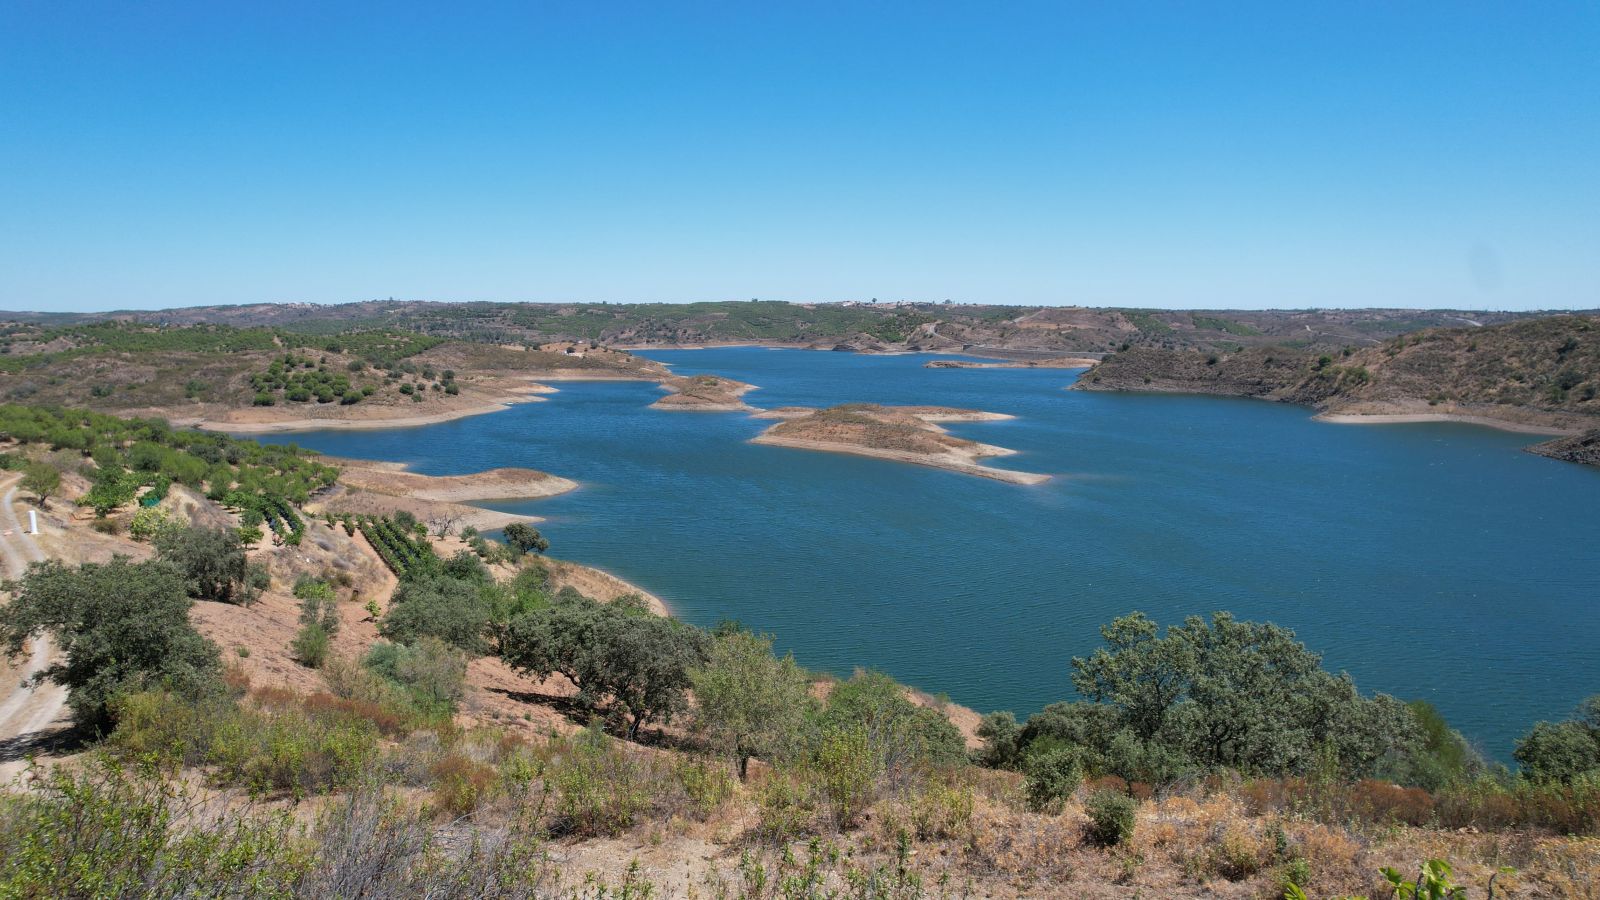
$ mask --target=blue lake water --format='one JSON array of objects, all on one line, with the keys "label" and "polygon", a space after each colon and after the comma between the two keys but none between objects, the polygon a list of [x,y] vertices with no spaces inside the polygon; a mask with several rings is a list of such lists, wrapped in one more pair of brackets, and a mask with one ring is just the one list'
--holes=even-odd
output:
[{"label": "blue lake water", "polygon": [[1336,670],[1348,670],[1362,689],[1428,699],[1488,754],[1505,761],[1516,737],[1536,720],[1564,717],[1582,697],[1600,690],[1600,471],[1520,452],[1534,438],[1454,423],[1349,427],[1315,422],[1305,408],[1225,398],[1068,392],[1076,371],[925,369],[927,358],[733,348],[645,353],[685,374],[713,372],[762,386],[745,398],[754,405],[937,404],[1015,414],[1016,421],[948,426],[953,433],[1022,451],[991,464],[1057,476],[1042,486],[1019,486],[895,462],[748,444],[769,423],[740,413],[668,412],[646,408],[661,392],[648,383],[562,383],[548,401],[433,426],[372,432],[311,432],[273,437],[337,455],[404,461],[431,475],[522,465],[580,480],[582,489],[550,500],[490,505],[541,516],[555,555],[603,567],[663,597],[680,617],[706,627],[728,617],[773,635],[807,667],[843,673],[867,665],[981,710],[1011,709],[1023,716],[1071,693],[1068,660],[1097,646],[1099,625],[1136,608],[1165,623],[1218,610],[1290,626]]}]

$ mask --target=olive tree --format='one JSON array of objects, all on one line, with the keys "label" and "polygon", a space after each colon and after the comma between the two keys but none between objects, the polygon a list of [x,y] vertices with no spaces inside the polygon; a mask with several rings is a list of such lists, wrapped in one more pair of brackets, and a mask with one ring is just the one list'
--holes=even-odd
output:
[{"label": "olive tree", "polygon": [[15,600],[0,609],[0,642],[11,657],[21,655],[26,641],[37,632],[49,633],[62,656],[38,676],[68,688],[68,703],[78,724],[93,730],[105,730],[115,722],[115,700],[124,693],[159,687],[194,698],[218,690],[220,665],[216,647],[191,627],[187,614],[191,604],[184,575],[169,563],[158,561],[134,563],[121,555],[104,564],[87,563],[72,569],[56,559],[32,565],[18,586]]},{"label": "olive tree", "polygon": [[159,529],[153,540],[160,559],[173,565],[186,578],[189,595],[197,599],[247,605],[256,599],[259,593],[251,589],[253,580],[242,541],[237,531],[230,529],[216,529],[197,526],[183,527],[176,526]]},{"label": "olive tree", "polygon": [[794,736],[804,728],[806,710],[811,702],[808,677],[789,654],[780,659],[772,653],[772,637],[740,631],[719,634],[710,648],[705,663],[688,671],[695,698],[695,728],[735,758],[740,779],[746,779],[750,757],[772,759],[794,750]]},{"label": "olive tree", "polygon": [[640,603],[600,603],[564,590],[547,605],[527,611],[508,623],[500,656],[516,669],[542,678],[559,672],[577,687],[579,704],[597,710],[609,700],[610,710],[628,719],[627,735],[635,740],[642,725],[659,718],[668,721],[685,707],[691,669],[704,664],[709,639],[703,632],[673,619],[651,615]]},{"label": "olive tree", "polygon": [[538,530],[527,524],[518,522],[507,525],[503,531],[506,545],[517,555],[522,555],[530,552],[543,553],[549,549],[549,543]]}]

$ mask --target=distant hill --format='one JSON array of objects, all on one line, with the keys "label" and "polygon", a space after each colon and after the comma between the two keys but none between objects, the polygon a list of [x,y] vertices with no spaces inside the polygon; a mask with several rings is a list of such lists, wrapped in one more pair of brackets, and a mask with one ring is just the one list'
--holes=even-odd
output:
[{"label": "distant hill", "polygon": [[1367,348],[1402,333],[1437,327],[1490,325],[1524,318],[1530,314],[1434,310],[1173,310],[920,303],[793,303],[770,301],[732,301],[679,304],[651,303],[448,303],[413,301],[373,301],[335,305],[261,304],[88,314],[0,313],[0,321],[57,327],[110,319],[172,325],[211,324],[246,328],[265,327],[312,334],[332,334],[351,330],[391,329],[462,340],[503,343],[591,340],[617,346],[687,345],[725,343],[758,343],[873,352],[884,350],[964,351],[1022,358],[1115,352],[1123,348],[1190,349],[1229,352],[1266,344],[1306,349]]},{"label": "distant hill", "polygon": [[1429,329],[1392,338],[1373,348],[1320,352],[1284,346],[1265,346],[1225,353],[1130,348],[1106,357],[1075,384],[1076,389],[1180,392],[1252,397],[1311,405],[1330,415],[1446,416],[1483,419],[1507,425],[1576,432],[1600,426],[1600,317],[1589,315],[1554,315],[1474,328]]}]

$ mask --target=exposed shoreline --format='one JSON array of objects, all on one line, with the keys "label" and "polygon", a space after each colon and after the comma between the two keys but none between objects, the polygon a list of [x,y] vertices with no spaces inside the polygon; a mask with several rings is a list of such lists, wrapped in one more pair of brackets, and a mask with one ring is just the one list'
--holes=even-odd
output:
[{"label": "exposed shoreline", "polygon": [[[826,452],[841,453],[908,463],[1022,485],[1036,485],[1052,479],[1050,475],[987,467],[967,459],[944,455],[934,455],[859,446],[835,442],[817,441],[762,434],[751,439],[750,443]],[[978,445],[986,451],[980,455],[987,457],[1013,455],[1016,451],[989,445]]]},{"label": "exposed shoreline", "polygon": [[1336,424],[1371,425],[1424,423],[1453,423],[1478,425],[1508,432],[1541,435],[1565,436],[1582,433],[1584,429],[1521,423],[1492,417],[1452,413],[1363,413],[1330,412],[1317,414],[1313,420]]},{"label": "exposed shoreline", "polygon": [[292,418],[254,422],[237,422],[207,418],[188,420],[173,418],[172,424],[230,434],[264,434],[327,430],[378,430],[426,426],[501,411],[522,403],[545,402],[546,398],[531,394],[493,403],[425,415],[378,418]]}]

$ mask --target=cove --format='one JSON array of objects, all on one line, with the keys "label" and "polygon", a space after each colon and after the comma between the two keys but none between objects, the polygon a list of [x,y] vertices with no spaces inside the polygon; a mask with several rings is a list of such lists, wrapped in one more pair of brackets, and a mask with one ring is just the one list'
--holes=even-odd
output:
[{"label": "cove", "polygon": [[580,490],[545,500],[495,505],[540,516],[555,555],[605,568],[663,597],[679,617],[706,627],[728,617],[774,637],[804,665],[843,674],[866,665],[980,710],[1012,709],[1022,716],[1072,694],[1068,660],[1099,645],[1098,626],[1136,608],[1166,624],[1218,610],[1289,626],[1335,671],[1348,670],[1362,690],[1430,700],[1491,758],[1507,761],[1515,739],[1536,720],[1561,718],[1600,681],[1600,471],[1522,453],[1530,437],[1459,424],[1352,426],[1315,422],[1307,409],[1258,401],[1207,397],[1068,392],[1075,371],[1024,369],[925,369],[926,355],[881,356],[751,348],[644,352],[686,374],[710,372],[761,386],[744,399],[759,407],[867,402],[956,406],[1016,415],[1014,421],[946,426],[955,434],[1021,451],[987,464],[1055,475],[1043,485],[1021,486],[886,461],[746,443],[770,423],[739,413],[671,412],[646,408],[661,392],[649,383],[562,382],[547,402],[420,428],[359,432],[322,431],[262,437],[344,456],[405,461],[424,474],[458,474],[499,466],[527,466],[578,480]]}]

